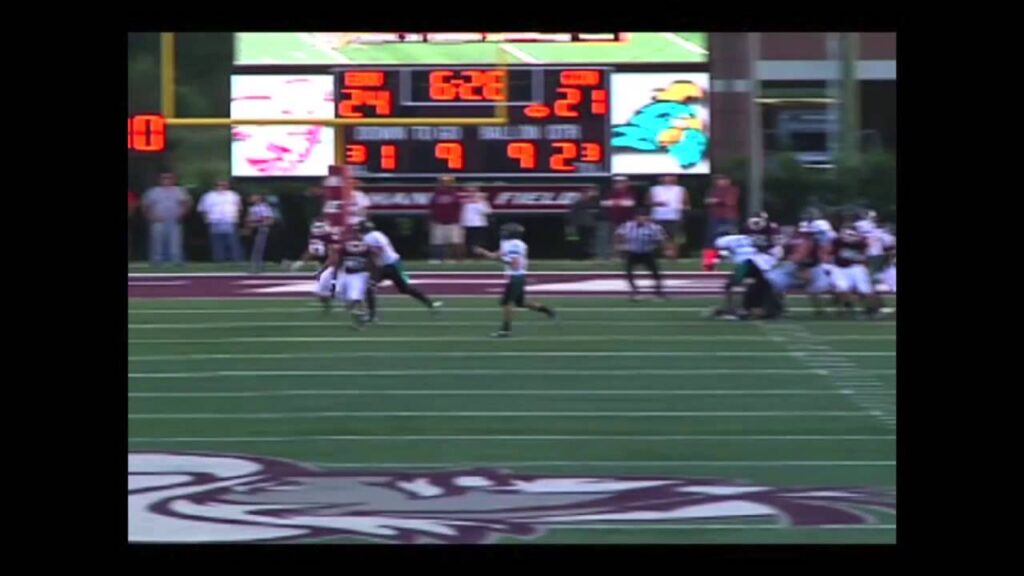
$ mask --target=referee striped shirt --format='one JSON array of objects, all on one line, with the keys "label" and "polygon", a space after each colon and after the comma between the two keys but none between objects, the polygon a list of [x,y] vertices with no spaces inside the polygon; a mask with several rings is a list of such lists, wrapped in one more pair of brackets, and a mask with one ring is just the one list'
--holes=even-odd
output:
[{"label": "referee striped shirt", "polygon": [[651,221],[641,222],[634,220],[621,224],[615,233],[624,240],[627,252],[642,254],[655,251],[662,245],[666,238],[665,230],[658,224]]}]

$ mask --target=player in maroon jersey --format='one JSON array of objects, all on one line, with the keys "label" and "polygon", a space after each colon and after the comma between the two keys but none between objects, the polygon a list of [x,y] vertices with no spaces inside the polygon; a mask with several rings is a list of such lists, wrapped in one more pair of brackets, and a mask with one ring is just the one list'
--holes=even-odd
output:
[{"label": "player in maroon jersey", "polygon": [[331,303],[336,293],[336,283],[339,273],[339,269],[342,237],[340,229],[330,226],[326,219],[317,219],[311,228],[308,252],[320,263],[320,267],[314,277],[317,283],[314,293],[320,300],[324,306],[325,313],[331,309]]},{"label": "player in maroon jersey", "polygon": [[373,266],[370,249],[363,241],[360,234],[351,228],[344,235],[344,241],[339,248],[340,264],[342,275],[335,285],[339,297],[345,302],[346,309],[351,315],[355,326],[358,330],[366,323],[369,317],[369,313],[366,307],[368,289]]},{"label": "player in maroon jersey", "polygon": [[875,293],[872,280],[866,264],[867,260],[868,239],[856,229],[851,218],[845,220],[833,245],[833,257],[835,268],[833,272],[833,283],[841,304],[845,310],[852,312],[855,300],[859,299],[868,315],[874,315],[881,307],[879,299]]}]

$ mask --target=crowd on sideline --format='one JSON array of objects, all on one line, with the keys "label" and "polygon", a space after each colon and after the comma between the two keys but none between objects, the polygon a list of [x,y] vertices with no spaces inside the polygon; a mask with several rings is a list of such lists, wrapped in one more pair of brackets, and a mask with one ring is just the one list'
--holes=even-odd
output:
[{"label": "crowd on sideline", "polygon": [[[150,265],[180,265],[184,263],[183,222],[194,210],[205,224],[210,259],[214,262],[248,262],[253,273],[262,272],[271,231],[280,220],[280,211],[259,195],[250,195],[245,199],[232,188],[229,180],[221,180],[195,202],[173,173],[162,173],[157,185],[146,190],[141,196],[129,191],[129,260],[132,256],[132,219],[142,217],[147,225],[146,245]],[[565,213],[565,229],[571,258],[585,260],[596,258],[606,260],[619,256],[614,233],[641,209],[664,231],[664,256],[674,259],[689,255],[695,247],[684,231],[692,206],[690,193],[674,175],[665,175],[645,191],[621,175],[613,178],[605,195],[593,184]],[[475,186],[458,184],[449,175],[439,178],[427,212],[428,259],[435,263],[477,258],[475,248],[489,244],[493,223],[493,210],[488,201],[488,195]],[[703,256],[704,267],[709,270],[714,268],[714,239],[723,234],[737,232],[740,219],[740,191],[725,176],[716,176],[704,202],[707,219]],[[353,191],[355,207],[351,217],[353,223],[369,216],[370,201],[359,182]],[[315,186],[306,193],[312,207],[305,216],[310,222],[321,211],[324,202],[323,189]]]}]

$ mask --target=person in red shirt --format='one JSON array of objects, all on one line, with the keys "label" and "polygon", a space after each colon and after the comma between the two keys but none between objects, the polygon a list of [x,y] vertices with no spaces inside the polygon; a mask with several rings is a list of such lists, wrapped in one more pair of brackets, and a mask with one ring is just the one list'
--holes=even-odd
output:
[{"label": "person in red shirt", "polygon": [[430,229],[431,261],[436,262],[454,257],[462,261],[463,236],[460,224],[461,208],[461,197],[454,185],[454,179],[450,176],[442,176],[430,202]]},{"label": "person in red shirt", "polygon": [[605,208],[609,221],[613,230],[618,228],[622,224],[633,218],[636,202],[635,195],[630,188],[629,180],[622,176],[616,176],[613,180],[612,190],[606,199],[601,201],[601,205]]},{"label": "person in red shirt", "polygon": [[740,191],[727,176],[719,175],[714,178],[714,185],[708,193],[705,202],[707,209],[707,219],[705,245],[703,252],[702,265],[705,271],[712,271],[717,260],[714,244],[716,238],[724,234],[734,234],[738,231]]}]

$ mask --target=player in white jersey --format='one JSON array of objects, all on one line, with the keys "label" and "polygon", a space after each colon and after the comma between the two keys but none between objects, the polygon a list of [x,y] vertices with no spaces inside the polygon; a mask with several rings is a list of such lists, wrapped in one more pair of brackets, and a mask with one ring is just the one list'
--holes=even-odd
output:
[{"label": "player in white jersey", "polygon": [[383,232],[376,230],[374,224],[368,220],[363,220],[357,224],[357,229],[362,237],[362,241],[368,246],[373,258],[375,266],[375,272],[370,288],[367,293],[368,323],[377,321],[376,308],[376,285],[383,280],[390,280],[395,286],[397,291],[410,296],[424,304],[434,314],[444,303],[432,300],[417,288],[409,283],[409,279],[402,267],[400,256],[394,248],[389,238]]},{"label": "player in white jersey", "polygon": [[[736,268],[734,275],[726,284],[726,307],[713,310],[713,316],[731,319],[745,318],[751,315],[763,317],[779,315],[781,306],[775,304],[763,305],[768,301],[766,273],[774,267],[778,261],[778,251],[772,245],[759,242],[760,232],[768,227],[767,217],[755,216],[748,221],[747,229],[751,233],[721,236],[715,242],[716,249],[729,251]],[[754,281],[744,295],[744,304],[738,312],[733,310],[731,288],[741,284],[748,279]]]},{"label": "player in white jersey", "polygon": [[480,247],[474,247],[475,253],[487,258],[501,260],[505,265],[506,284],[501,300],[501,305],[503,309],[503,322],[500,330],[492,334],[493,337],[510,337],[510,325],[512,314],[512,304],[519,308],[525,308],[546,314],[550,319],[556,319],[556,314],[554,310],[538,302],[526,300],[525,291],[526,277],[528,266],[528,247],[522,239],[524,232],[523,226],[516,223],[507,223],[501,227],[501,241],[499,250],[496,254]]}]

